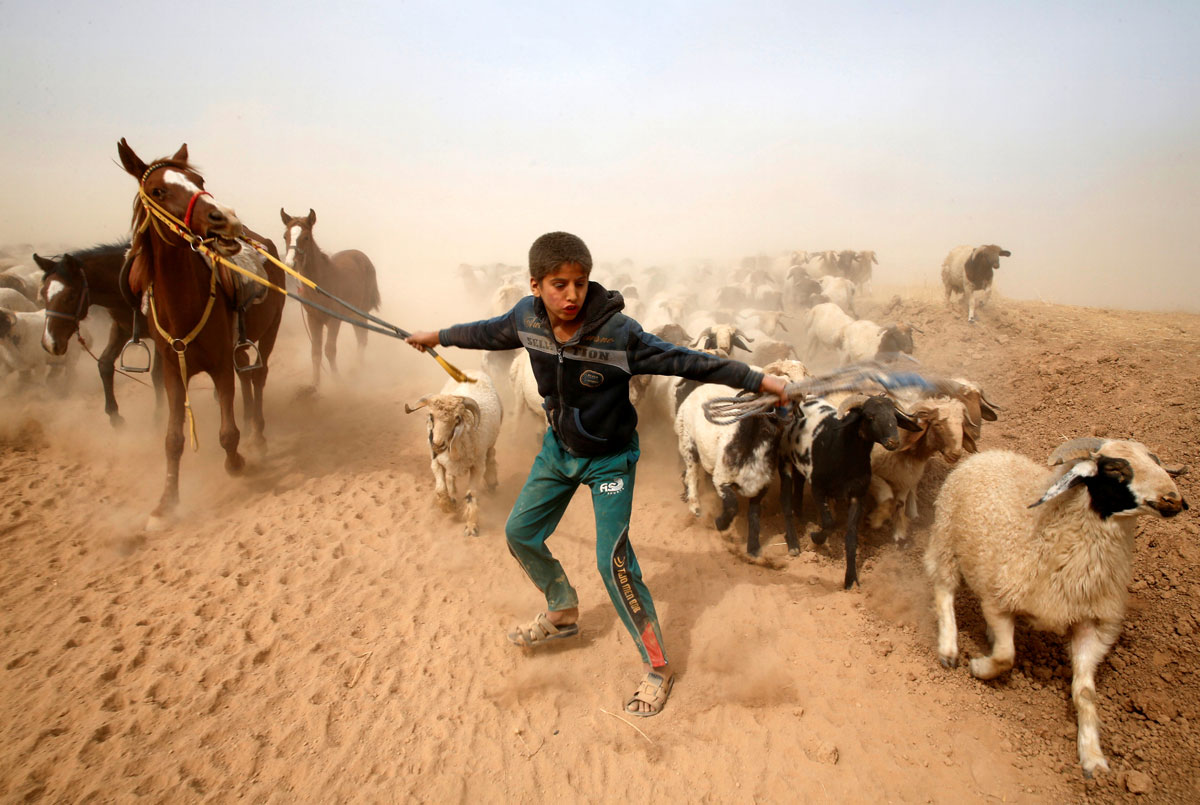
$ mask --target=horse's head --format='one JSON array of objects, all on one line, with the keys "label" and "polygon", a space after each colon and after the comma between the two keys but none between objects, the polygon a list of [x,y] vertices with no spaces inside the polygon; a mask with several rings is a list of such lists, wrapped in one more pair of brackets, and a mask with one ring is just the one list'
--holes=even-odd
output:
[{"label": "horse's head", "polygon": [[291,216],[281,207],[281,218],[285,227],[284,239],[285,243],[285,253],[284,262],[290,267],[294,267],[299,254],[311,252],[313,242],[312,229],[316,222],[316,213],[310,208],[307,216],[299,217]]},{"label": "horse's head", "polygon": [[57,261],[34,254],[34,260],[44,273],[40,296],[45,305],[46,316],[41,345],[49,353],[60,356],[66,353],[70,339],[78,329],[80,320],[86,316],[89,304],[89,294],[86,276],[80,263],[74,256],[67,254]]},{"label": "horse's head", "polygon": [[[118,144],[118,150],[124,169],[138,180],[143,194],[202,239],[211,239],[217,251],[228,256],[237,252],[241,246],[235,240],[243,236],[243,226],[233,210],[217,202],[204,188],[204,179],[189,163],[186,143],[172,157],[160,159],[148,164],[140,159],[122,137]],[[144,208],[146,201],[139,195],[134,207],[135,232],[139,229],[144,216],[151,214]]]}]

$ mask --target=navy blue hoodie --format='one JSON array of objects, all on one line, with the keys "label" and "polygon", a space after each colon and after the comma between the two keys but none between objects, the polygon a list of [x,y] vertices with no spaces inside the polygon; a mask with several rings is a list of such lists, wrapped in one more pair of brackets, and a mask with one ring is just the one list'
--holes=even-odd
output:
[{"label": "navy blue hoodie", "polygon": [[629,399],[629,380],[635,374],[674,375],[705,383],[717,383],[757,393],[764,375],[745,364],[677,346],[644,331],[636,321],[620,312],[625,304],[619,292],[607,290],[591,281],[582,310],[583,324],[569,341],[561,345],[554,337],[542,299],[531,296],[523,298],[508,312],[491,319],[454,326],[438,331],[441,345],[478,349],[503,350],[525,347],[529,353],[534,375],[552,427],[561,444],[573,455],[584,457],[608,455],[626,448],[636,429],[637,414]]}]

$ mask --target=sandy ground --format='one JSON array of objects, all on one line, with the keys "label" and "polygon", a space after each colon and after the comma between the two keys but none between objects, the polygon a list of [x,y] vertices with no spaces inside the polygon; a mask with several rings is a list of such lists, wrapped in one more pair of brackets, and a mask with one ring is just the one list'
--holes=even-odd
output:
[{"label": "sandy ground", "polygon": [[[563,800],[976,802],[1123,801],[1200,801],[1198,764],[1200,588],[1196,510],[1169,521],[1142,520],[1127,629],[1098,674],[1103,746],[1114,770],[1085,782],[1076,761],[1067,656],[1062,638],[1018,629],[1017,668],[991,684],[937,665],[928,588],[919,567],[932,502],[947,469],[935,461],[922,487],[923,518],[905,545],[871,532],[860,552],[862,589],[843,593],[841,539],[788,560],[775,494],[764,517],[767,565],[740,561],[744,516],[725,537],[712,528],[715,494],[699,521],[679,501],[678,458],[663,426],[645,422],[632,534],[680,674],[670,703],[659,718],[624,721],[616,716],[641,675],[635,648],[617,619],[595,570],[590,500],[579,493],[552,542],[582,598],[581,639],[533,654],[506,645],[506,627],[535,613],[542,602],[504,548],[502,524],[535,451],[530,433],[502,434],[499,490],[483,500],[478,539],[433,505],[422,416],[405,416],[401,403],[438,388],[445,378],[431,360],[373,335],[364,365],[305,399],[308,347],[295,309],[289,309],[267,392],[269,450],[239,479],[223,474],[215,407],[206,391],[194,391],[202,449],[184,455],[179,522],[164,533],[141,530],[163,484],[162,432],[149,391],[118,377],[118,395],[129,425],[110,429],[92,366],[82,365],[67,399],[37,389],[0,400],[0,527],[5,571],[0,582],[0,798],[6,801],[559,801]],[[1139,438],[1168,461],[1199,467],[1200,318],[993,300],[974,328],[927,295],[919,301],[866,307],[868,318],[907,318],[922,328],[917,354],[928,366],[975,377],[1004,412],[984,429],[983,447],[1015,449],[1040,459],[1064,438],[1092,433]],[[976,601],[965,593],[958,600],[963,649],[978,654],[986,643]],[[447,350],[449,359],[472,368],[479,354]],[[1200,501],[1193,475],[1179,479],[1186,498]],[[352,340],[342,334],[343,361],[353,365]]]}]

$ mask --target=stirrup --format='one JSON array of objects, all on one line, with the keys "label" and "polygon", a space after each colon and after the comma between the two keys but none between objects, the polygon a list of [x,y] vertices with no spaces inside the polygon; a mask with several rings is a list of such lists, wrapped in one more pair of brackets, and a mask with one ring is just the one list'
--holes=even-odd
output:
[{"label": "stirrup", "polygon": [[[130,339],[123,347],[120,356],[120,370],[129,373],[145,373],[150,371],[151,363],[151,353],[149,347],[142,341],[136,337]],[[134,348],[134,352],[129,359],[135,362],[131,364],[127,359],[131,348]],[[139,356],[145,361],[138,361]],[[141,349],[140,356],[136,350]]]},{"label": "stirrup", "polygon": [[[234,362],[236,372],[241,373],[245,373],[258,369],[262,366],[260,353],[257,346],[254,342],[247,339],[242,339],[236,343],[233,349]],[[240,350],[245,350],[244,354],[246,358],[246,364],[239,364],[238,358]]]}]

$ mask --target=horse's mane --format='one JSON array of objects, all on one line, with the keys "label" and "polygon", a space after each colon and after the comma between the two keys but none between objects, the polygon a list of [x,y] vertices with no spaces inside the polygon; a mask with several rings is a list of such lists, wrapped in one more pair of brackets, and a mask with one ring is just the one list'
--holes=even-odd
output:
[{"label": "horse's mane", "polygon": [[108,256],[114,252],[124,252],[130,247],[130,239],[125,239],[121,241],[104,244],[98,244],[85,249],[77,250],[68,253],[77,259],[84,260],[95,257]]},{"label": "horse's mane", "polygon": [[[133,257],[128,274],[128,283],[134,294],[141,294],[150,283],[150,262],[146,244],[152,228],[157,222],[145,220],[150,215],[143,204],[140,193],[134,196],[132,207],[132,221],[131,225]],[[148,166],[166,167],[189,171],[200,175],[199,170],[186,161],[169,158],[162,158],[151,162]],[[201,188],[204,183],[201,176]],[[138,177],[140,187],[141,177]]]}]

